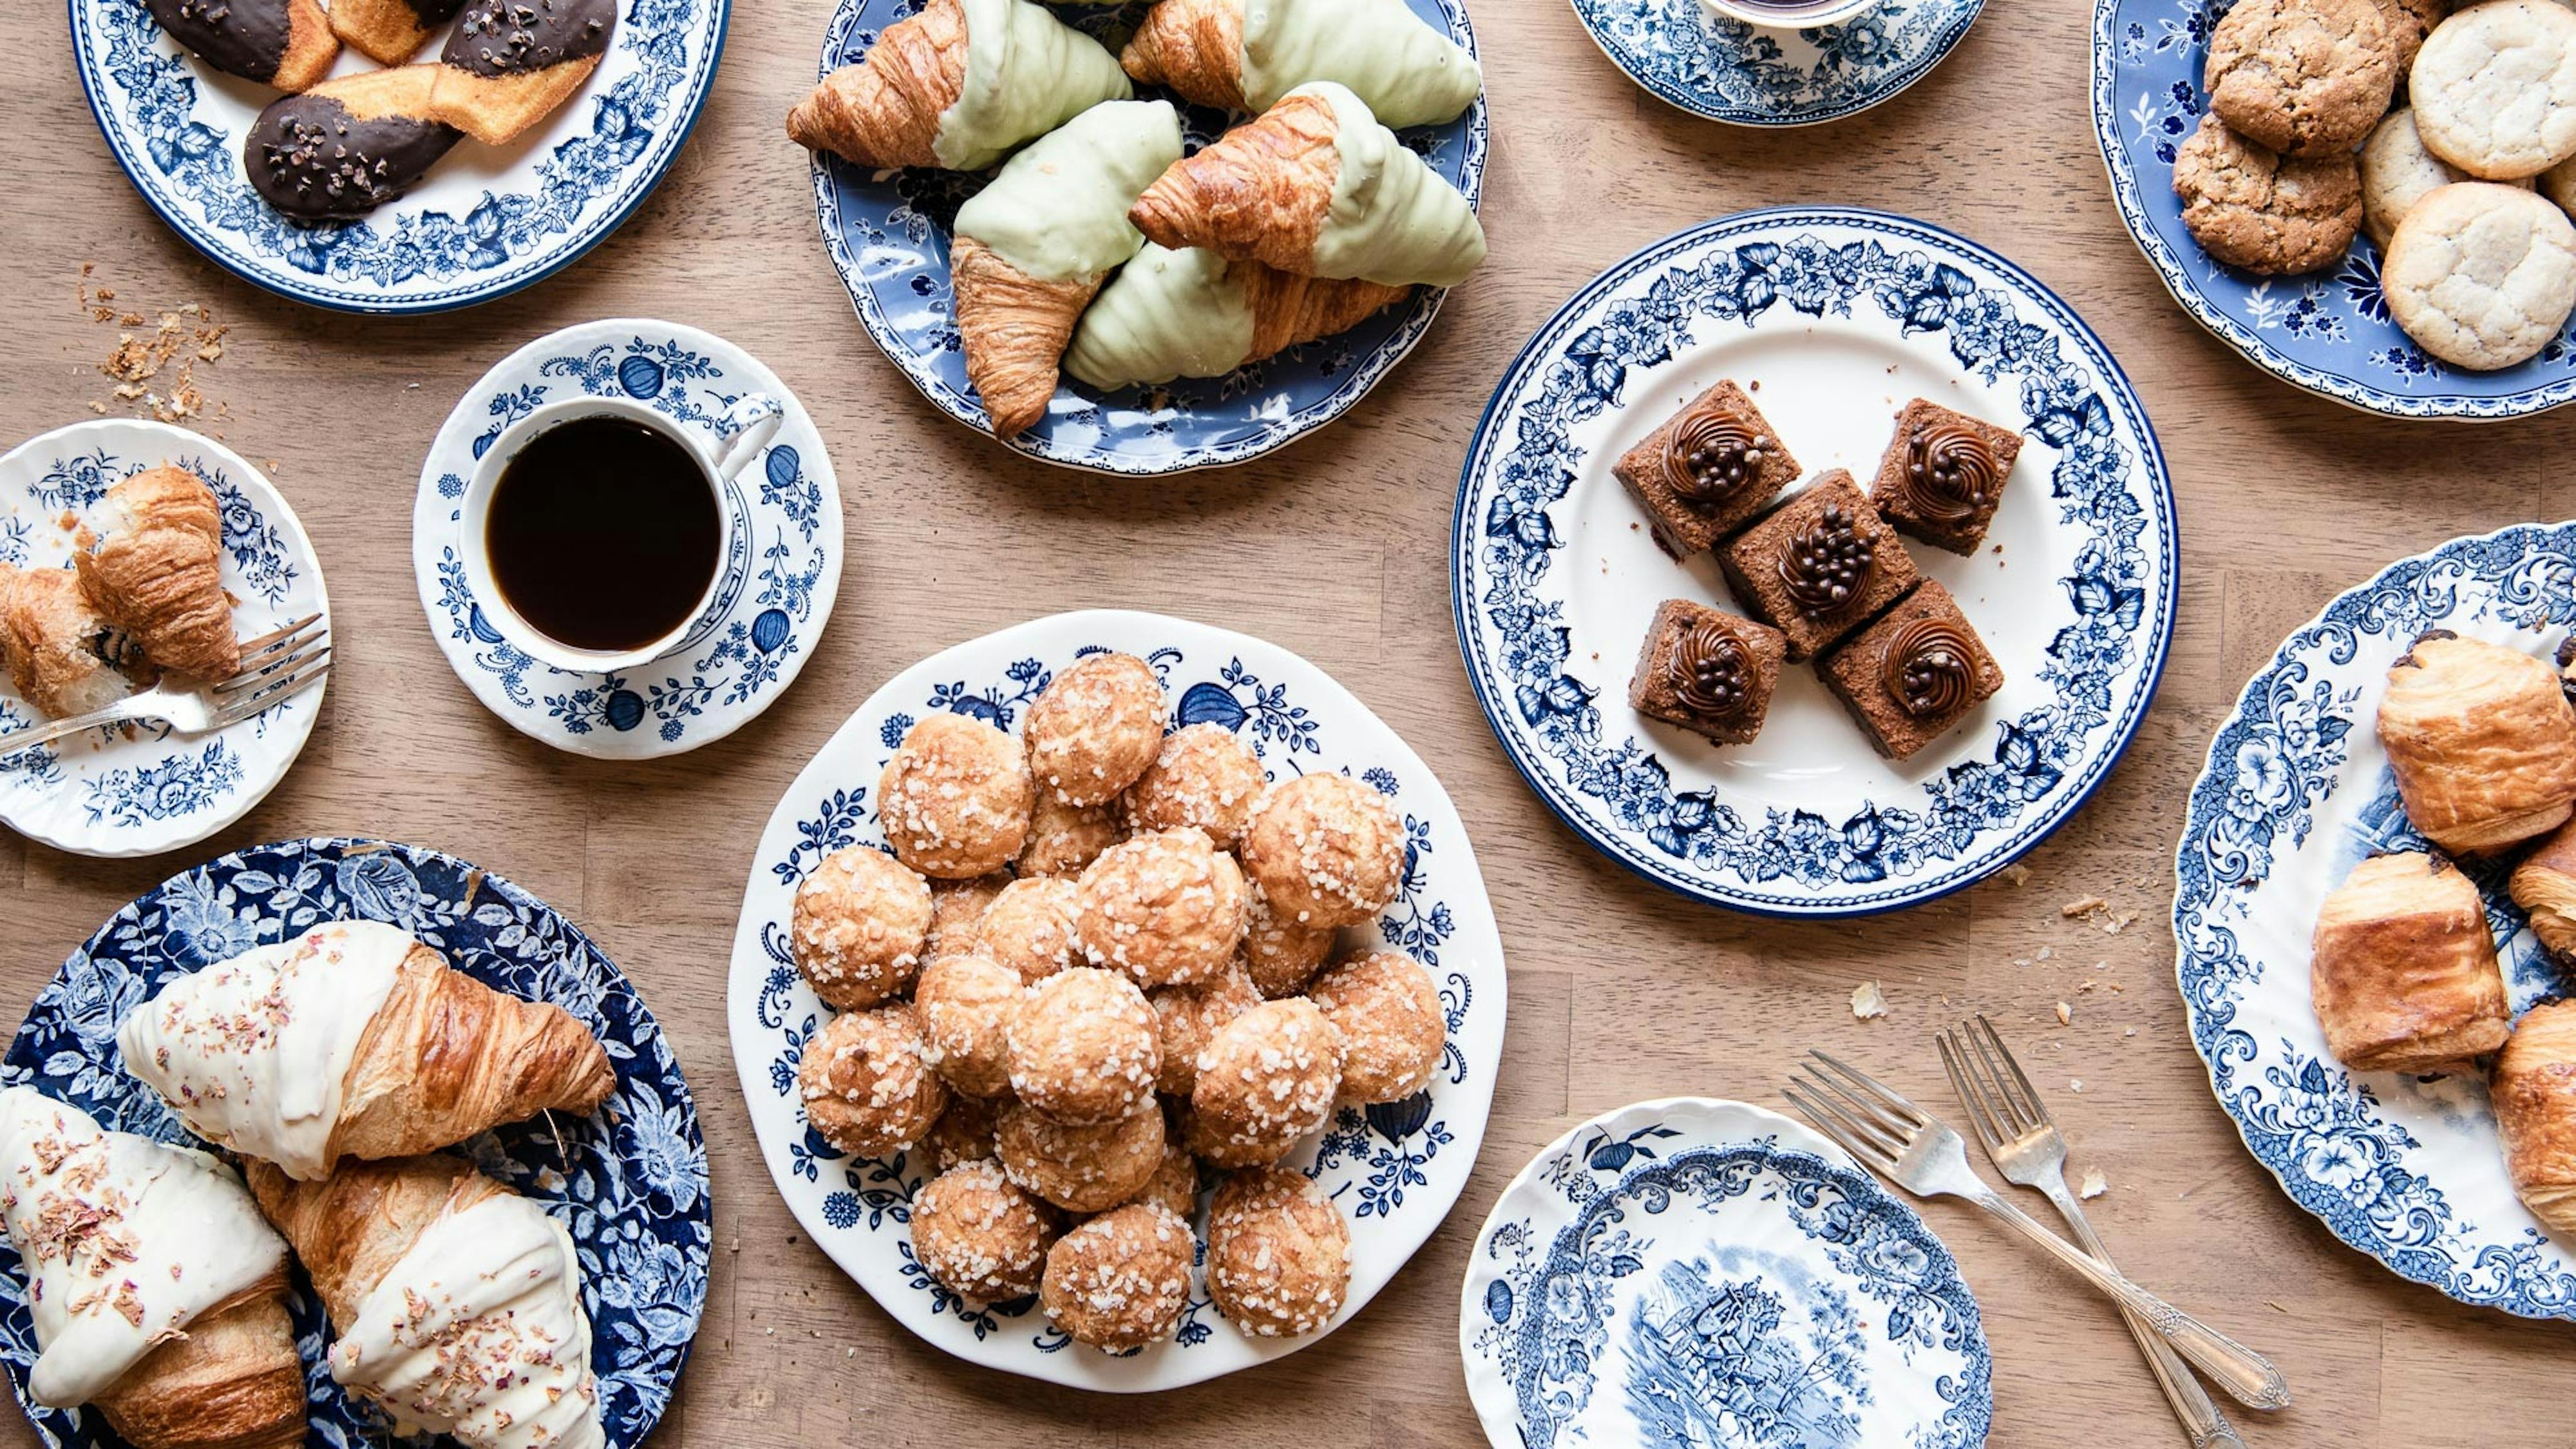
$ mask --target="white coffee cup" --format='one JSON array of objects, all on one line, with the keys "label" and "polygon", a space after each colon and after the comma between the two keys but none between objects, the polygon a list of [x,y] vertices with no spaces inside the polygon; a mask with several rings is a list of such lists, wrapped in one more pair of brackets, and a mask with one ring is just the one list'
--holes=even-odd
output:
[{"label": "white coffee cup", "polygon": [[1875,8],[1880,0],[1700,0],[1704,8],[1712,14],[1761,29],[1784,30],[1818,29],[1848,23]]},{"label": "white coffee cup", "polygon": [[[606,673],[641,666],[675,650],[713,601],[725,578],[724,561],[733,557],[746,521],[731,479],[759,459],[784,422],[784,408],[776,398],[757,392],[741,397],[717,423],[712,440],[643,403],[619,396],[581,396],[541,406],[506,428],[477,461],[462,501],[460,551],[468,585],[486,620],[505,640],[539,662],[570,673]],[[508,463],[536,438],[564,424],[609,417],[643,426],[679,446],[691,458],[717,506],[722,529],[716,565],[702,596],[668,633],[638,648],[615,652],[581,649],[552,638],[528,623],[505,598],[492,571],[487,531],[493,495]]]}]

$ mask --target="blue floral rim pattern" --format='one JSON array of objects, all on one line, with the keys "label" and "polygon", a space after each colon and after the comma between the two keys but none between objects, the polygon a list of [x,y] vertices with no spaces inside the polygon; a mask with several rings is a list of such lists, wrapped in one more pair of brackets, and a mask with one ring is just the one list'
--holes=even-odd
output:
[{"label": "blue floral rim pattern", "polygon": [[[434,850],[351,838],[319,838],[252,847],[174,877],[117,912],[43,989],[15,1038],[0,1076],[85,1108],[107,1127],[197,1146],[153,1091],[125,1073],[115,1038],[115,1024],[174,977],[331,919],[371,919],[399,926],[441,951],[449,963],[495,989],[561,1006],[600,1037],[617,1069],[617,1092],[594,1116],[505,1126],[458,1147],[484,1172],[545,1205],[577,1244],[608,1444],[635,1449],[661,1418],[700,1321],[707,1287],[712,1213],[705,1149],[691,1095],[658,1024],[622,973],[573,925],[509,881]],[[308,1380],[312,1446],[383,1449],[400,1442],[380,1411],[346,1394],[328,1372],[326,1317],[299,1269],[292,1309]],[[40,1407],[25,1399],[36,1346],[17,1254],[0,1239],[0,1356],[33,1426],[51,1449],[123,1449],[100,1416]]]},{"label": "blue floral rim pattern", "polygon": [[1640,87],[1675,108],[1722,122],[1755,127],[1789,127],[1827,123],[1871,108],[1900,94],[1940,64],[1979,18],[1985,0],[1883,0],[1876,8],[1845,24],[1786,32],[1760,29],[1707,10],[1701,0],[1571,0],[1576,14],[1602,51]]}]

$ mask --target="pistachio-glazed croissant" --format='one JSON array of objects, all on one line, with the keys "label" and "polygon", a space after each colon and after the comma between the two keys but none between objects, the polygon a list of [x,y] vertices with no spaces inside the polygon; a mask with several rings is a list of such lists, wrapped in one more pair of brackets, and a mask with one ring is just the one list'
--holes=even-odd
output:
[{"label": "pistachio-glazed croissant", "polygon": [[2576,1002],[2558,1001],[2537,1005],[2521,1019],[2496,1061],[2490,1087],[2509,1172],[2522,1202],[2555,1233],[2576,1233]]},{"label": "pistachio-glazed croissant", "polygon": [[1384,125],[1398,128],[1451,121],[1472,104],[1481,87],[1481,71],[1473,56],[1415,15],[1403,0],[1162,0],[1147,11],[1121,57],[1122,66],[1139,83],[1165,85],[1194,104],[1255,112],[1266,110],[1296,86],[1315,81],[1334,81],[1352,90]]},{"label": "pistachio-glazed croissant", "polygon": [[1206,247],[1234,260],[1252,260],[1300,275],[1372,281],[1387,285],[1453,285],[1472,273],[1487,252],[1484,234],[1468,201],[1377,120],[1356,94],[1333,82],[1300,85],[1262,115],[1171,167],[1140,199],[1129,215],[1148,239],[1168,248]]},{"label": "pistachio-glazed croissant", "polygon": [[1285,273],[1255,261],[1230,261],[1206,249],[1171,250],[1150,243],[1112,280],[1084,314],[1063,364],[1066,372],[1102,391],[1184,377],[1218,377],[1298,344],[1342,332],[1406,296],[1411,289],[1357,280],[1327,280]]},{"label": "pistachio-glazed croissant", "polygon": [[154,664],[208,680],[228,679],[240,666],[231,602],[221,582],[221,506],[209,487],[193,473],[173,465],[143,471],[110,487],[90,519],[96,541],[74,557],[82,585],[101,614],[127,630]]},{"label": "pistachio-glazed croissant", "polygon": [[2457,855],[2492,854],[2555,829],[2576,812],[2576,716],[2551,665],[2520,651],[2438,630],[2421,636],[2391,669],[2376,723],[2410,823],[2443,849]]},{"label": "pistachio-glazed croissant", "polygon": [[2448,861],[2416,851],[2375,857],[2361,863],[2322,906],[2313,934],[2311,981],[2314,1006],[2330,1052],[2351,1070],[2426,1073],[2454,1069],[2501,1046],[2510,1030],[2510,1009],[2481,897],[2475,885]]},{"label": "pistachio-glazed croissant", "polygon": [[886,28],[861,62],[837,69],[789,113],[786,130],[797,143],[870,167],[937,167],[978,171],[1102,101],[1129,98],[1133,88],[1108,51],[1029,0],[930,0],[921,13]]}]

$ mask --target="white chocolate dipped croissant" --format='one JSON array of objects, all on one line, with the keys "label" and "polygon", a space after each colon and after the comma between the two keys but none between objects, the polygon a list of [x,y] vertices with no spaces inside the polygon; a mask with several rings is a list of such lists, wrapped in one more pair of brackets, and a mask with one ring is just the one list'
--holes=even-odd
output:
[{"label": "white chocolate dipped croissant", "polygon": [[1285,273],[1253,261],[1230,261],[1204,249],[1171,250],[1150,243],[1111,281],[1085,313],[1064,360],[1064,370],[1095,388],[1110,390],[1141,383],[1160,384],[1181,377],[1219,377],[1295,345],[1344,331],[1406,296],[1410,289],[1357,280],[1328,280]]},{"label": "white chocolate dipped croissant", "polygon": [[1109,51],[1029,0],[931,0],[920,13],[887,27],[860,62],[838,68],[792,109],[785,126],[796,143],[837,154],[862,166],[981,170],[1099,102],[1133,96],[1132,86]]},{"label": "white chocolate dipped croissant", "polygon": [[1129,75],[1141,84],[1163,84],[1195,104],[1257,112],[1268,109],[1296,85],[1330,80],[1348,87],[1389,127],[1400,128],[1451,121],[1470,106],[1483,86],[1479,65],[1471,54],[1420,18],[1401,0],[1161,0],[1146,11],[1120,58]]}]

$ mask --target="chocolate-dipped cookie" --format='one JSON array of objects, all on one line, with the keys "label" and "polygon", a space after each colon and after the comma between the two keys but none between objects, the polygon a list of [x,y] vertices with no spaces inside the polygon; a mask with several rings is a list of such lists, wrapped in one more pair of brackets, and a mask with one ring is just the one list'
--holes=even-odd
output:
[{"label": "chocolate-dipped cookie", "polygon": [[326,78],[340,51],[326,14],[316,0],[145,0],[145,8],[171,38],[216,70],[288,91],[301,91]]},{"label": "chocolate-dipped cookie", "polygon": [[463,8],[464,0],[334,0],[329,12],[330,27],[342,41],[385,66],[399,66],[412,60],[431,37]]},{"label": "chocolate-dipped cookie", "polygon": [[418,65],[357,74],[323,83],[270,104],[251,127],[245,142],[245,166],[254,189],[282,214],[299,223],[354,219],[408,192],[459,139],[459,132],[428,117],[430,96],[440,74],[439,66]]},{"label": "chocolate-dipped cookie", "polygon": [[612,37],[616,15],[616,0],[473,0],[465,8],[441,53],[439,81],[431,102],[435,118],[488,145],[504,145],[544,119],[585,82],[605,54]]}]

